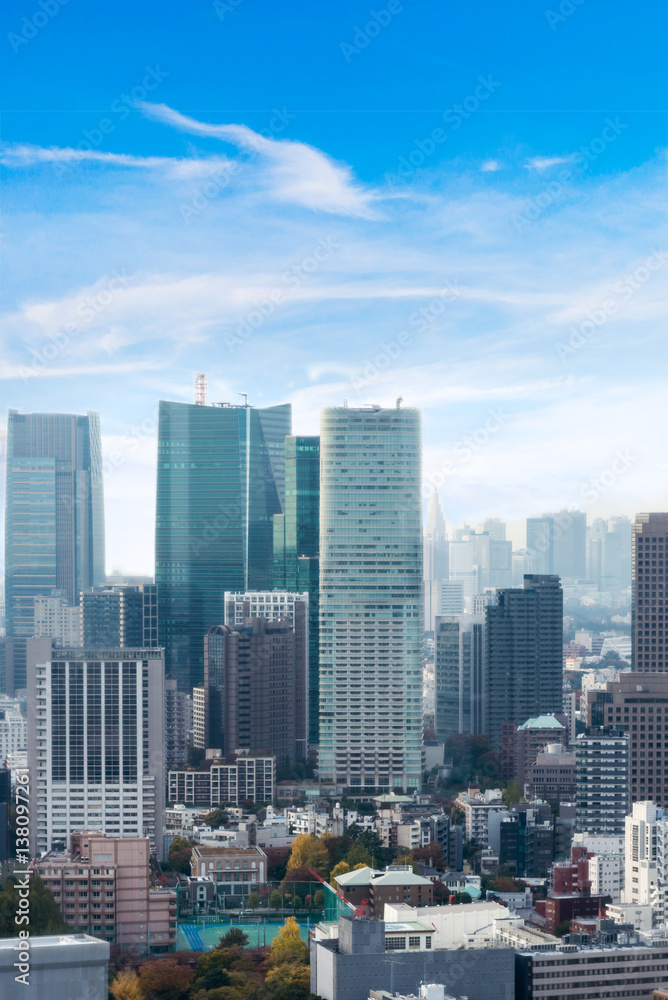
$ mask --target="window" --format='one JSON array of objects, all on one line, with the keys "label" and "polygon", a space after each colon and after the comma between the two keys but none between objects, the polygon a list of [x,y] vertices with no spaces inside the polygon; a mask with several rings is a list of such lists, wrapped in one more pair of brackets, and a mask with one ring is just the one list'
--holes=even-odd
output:
[{"label": "window", "polygon": [[392,937],[386,937],[386,950],[404,950],[406,947],[406,937],[390,936]]},{"label": "window", "polygon": [[410,947],[420,947],[420,936],[409,936],[408,943]]}]

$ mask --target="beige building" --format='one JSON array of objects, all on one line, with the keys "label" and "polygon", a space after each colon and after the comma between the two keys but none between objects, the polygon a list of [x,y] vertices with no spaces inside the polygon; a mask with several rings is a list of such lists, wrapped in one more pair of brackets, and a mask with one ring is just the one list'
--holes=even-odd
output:
[{"label": "beige building", "polygon": [[229,895],[247,895],[252,891],[256,891],[259,886],[267,881],[267,857],[262,849],[256,846],[250,847],[208,847],[199,845],[193,848],[191,859],[191,876],[209,877],[214,882],[220,884],[215,887],[220,894]]},{"label": "beige building", "polygon": [[147,953],[159,953],[174,950],[177,938],[176,895],[173,890],[150,887],[149,839],[145,837],[112,838],[99,831],[84,831],[71,834],[69,853],[51,852],[32,862],[32,870],[52,893],[72,931],[80,934],[90,933],[122,948],[133,947]]}]

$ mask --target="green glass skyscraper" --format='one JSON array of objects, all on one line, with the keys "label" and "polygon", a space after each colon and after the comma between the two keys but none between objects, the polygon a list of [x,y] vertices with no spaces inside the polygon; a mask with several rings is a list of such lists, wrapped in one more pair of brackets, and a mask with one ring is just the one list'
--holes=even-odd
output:
[{"label": "green glass skyscraper", "polygon": [[273,516],[284,509],[284,439],[291,431],[291,408],[289,404],[260,409],[229,404],[205,405],[160,401],[159,412],[157,493],[156,510],[156,583],[158,587],[160,644],[165,646],[166,672],[176,678],[180,689],[188,691],[203,680],[203,639],[209,628],[223,621],[225,591],[270,590],[273,584]]},{"label": "green glass skyscraper", "polygon": [[7,444],[7,494],[5,519],[6,539],[6,635],[15,637],[12,688],[24,688],[26,683],[25,638],[33,635],[34,597],[60,591],[70,605],[78,604],[80,590],[105,582],[103,481],[99,416],[93,412],[82,415],[51,413],[20,414],[17,410],[9,410]]},{"label": "green glass skyscraper", "polygon": [[316,436],[288,436],[285,440],[285,513],[274,517],[274,590],[309,594],[309,654],[308,693],[309,745],[318,744],[319,680],[319,510],[320,488],[320,439]]},{"label": "green glass skyscraper", "polygon": [[419,789],[421,782],[422,715],[421,641],[423,620],[420,413],[415,409],[394,408],[324,408],[321,418],[320,596],[320,730],[319,771],[321,780],[336,781],[352,788]]}]

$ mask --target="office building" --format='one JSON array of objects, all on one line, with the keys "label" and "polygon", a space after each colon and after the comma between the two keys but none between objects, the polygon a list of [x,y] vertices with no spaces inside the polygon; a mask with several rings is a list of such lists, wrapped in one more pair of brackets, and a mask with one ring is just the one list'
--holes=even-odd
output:
[{"label": "office building", "polygon": [[522,877],[544,877],[549,870],[554,858],[554,823],[550,807],[547,803],[533,804],[523,803],[511,806],[509,814],[500,818],[499,829],[499,864],[510,869],[513,876]]},{"label": "office building", "polygon": [[[300,593],[281,591],[265,592],[258,591],[242,594],[225,593],[225,624],[232,626],[242,626],[249,618],[262,618],[269,622],[289,624],[295,633],[295,673],[294,698],[296,751],[298,759],[306,759],[308,752],[308,740],[309,724],[307,716],[309,705],[308,685],[311,677],[309,658],[311,647],[309,630],[312,617],[310,611],[310,596],[308,592]],[[218,745],[212,733],[213,745]]]},{"label": "office building", "polygon": [[[641,673],[659,673],[668,672],[668,651],[666,644],[668,631],[668,513],[637,514],[633,527],[633,570],[632,641],[634,671]],[[664,614],[666,629],[664,634]]]},{"label": "office building", "polygon": [[470,788],[466,791],[460,792],[456,800],[456,805],[464,814],[465,841],[474,841],[481,847],[487,847],[489,840],[490,817],[495,814],[508,814],[500,789],[488,789],[482,794],[478,788]]},{"label": "office building", "polygon": [[497,591],[497,604],[486,608],[485,631],[485,730],[494,748],[500,748],[503,724],[512,722],[517,726],[529,718],[561,711],[563,698],[563,661],[562,650],[563,628],[563,595],[558,577],[529,575],[524,577],[524,588]]},{"label": "office building", "polygon": [[165,678],[165,687],[164,733],[165,747],[165,769],[175,768],[187,764],[189,748],[192,744],[193,722],[193,705],[192,696],[184,692],[178,690],[176,678]]},{"label": "office building", "polygon": [[63,918],[77,934],[90,933],[122,949],[130,948],[144,954],[158,954],[175,950],[177,938],[177,919],[176,894],[174,890],[151,887],[150,847],[148,837],[111,837],[98,830],[74,832],[70,837],[67,851],[50,851],[31,863],[31,872],[42,880],[60,908]]},{"label": "office building", "polygon": [[41,998],[51,997],[56,998],[80,997],[86,1000],[108,1000],[108,967],[110,951],[109,943],[98,938],[82,934],[57,934],[31,938],[28,980],[17,981],[17,976],[24,974],[16,968],[17,954],[25,940],[17,937],[0,939],[0,993],[4,1000],[22,1000],[26,997]]},{"label": "office building", "polygon": [[447,530],[439,499],[438,492],[434,489],[429,504],[426,527],[423,536],[423,563],[425,603],[424,629],[429,632],[434,631],[436,615],[440,613],[441,584],[449,579],[449,563]]},{"label": "office building", "polygon": [[531,570],[534,575],[557,575],[561,577],[576,580],[586,578],[586,515],[583,511],[563,510],[558,512],[545,514],[540,517],[526,518],[526,547],[531,566]]},{"label": "office building", "polygon": [[158,602],[157,587],[152,584],[131,584],[87,589],[80,594],[82,642],[86,648],[158,648]]},{"label": "office building", "polygon": [[[284,621],[268,621],[264,618],[250,618],[242,625],[212,627],[204,638],[205,747],[220,748],[225,756],[239,750],[276,755],[279,765],[296,760],[296,715],[298,662],[297,643],[294,629]],[[305,603],[295,602],[295,616],[306,612]]]},{"label": "office building", "polygon": [[576,786],[576,753],[561,743],[549,743],[537,755],[533,764],[529,769],[526,783],[527,789],[532,798],[539,799],[550,803],[573,802],[575,798]]},{"label": "office building", "polygon": [[206,692],[204,686],[193,687],[192,699],[193,713],[193,748],[200,750],[204,750],[207,746],[207,723]]},{"label": "office building", "polygon": [[598,517],[587,531],[587,579],[594,583],[598,592],[608,594],[613,598],[618,598],[624,586],[629,585],[622,580],[622,534],[609,532],[606,521]]},{"label": "office building", "polygon": [[321,781],[336,781],[353,788],[419,788],[421,783],[422,733],[422,682],[421,649],[423,609],[420,462],[421,458],[420,415],[416,409],[401,409],[399,400],[396,408],[324,408],[321,418],[320,673],[320,734],[319,773]]},{"label": "office building", "polygon": [[106,650],[58,649],[50,638],[28,639],[28,731],[31,735],[27,757],[32,789],[30,808],[30,848],[32,856],[66,847],[73,832],[84,829],[102,829],[111,837],[147,837],[160,850],[164,813],[164,665],[162,650],[110,649]]},{"label": "office building", "polygon": [[444,742],[455,733],[471,733],[478,734],[483,732],[484,658],[484,617],[480,615],[435,616],[435,727],[438,740]]},{"label": "office building", "polygon": [[0,696],[0,765],[4,764],[10,754],[27,749],[27,722],[20,709],[18,700],[13,701],[9,698]]},{"label": "office building", "polygon": [[581,997],[587,1000],[596,1000],[613,996],[625,1000],[648,1000],[654,988],[666,982],[668,978],[668,947],[658,942],[654,947],[641,944],[579,948],[562,944],[550,949],[545,948],[534,951],[522,951],[517,954],[515,996],[519,1000],[552,1000]]},{"label": "office building", "polygon": [[202,682],[204,668],[202,639],[210,627],[223,620],[224,591],[270,590],[273,585],[273,515],[284,512],[285,437],[291,431],[291,407],[287,405],[259,409],[246,405],[204,405],[161,401],[159,407],[157,497],[156,502],[156,578],[159,600],[159,642],[165,649],[166,672],[177,679],[180,690],[188,691]]},{"label": "office building", "polygon": [[222,802],[232,802],[236,807],[246,800],[256,803],[264,802],[271,803],[275,798],[276,760],[274,756],[261,756],[239,755],[232,764],[216,757],[208,758],[204,764],[206,770],[170,770],[168,777],[168,800],[171,805],[179,803],[188,806],[216,807]]},{"label": "office building", "polygon": [[625,820],[629,806],[629,738],[622,728],[616,731],[611,727],[607,729],[590,729],[575,740],[576,770],[576,829],[578,833],[606,836],[619,836],[624,834]]},{"label": "office building", "polygon": [[569,736],[565,724],[565,717],[552,714],[546,714],[527,719],[519,726],[509,723],[504,724],[502,728],[501,759],[501,772],[504,779],[514,778],[522,790],[538,754],[549,744],[559,743],[566,745]]},{"label": "office building", "polygon": [[5,576],[6,634],[15,639],[12,675],[7,677],[7,691],[11,693],[26,686],[25,638],[34,635],[34,597],[59,591],[70,606],[77,605],[80,590],[104,582],[104,518],[101,440],[98,414],[89,411],[86,416],[42,413],[22,414],[10,409],[8,419],[7,448],[7,489],[5,519]]},{"label": "office building", "polygon": [[632,545],[633,525],[629,517],[618,515],[608,519],[607,526],[608,532],[619,535],[621,542],[621,567],[622,589],[626,589],[631,586],[632,566]]},{"label": "office building", "polygon": [[586,710],[587,725],[597,727],[622,727],[623,732],[630,734],[629,755],[629,810],[633,802],[652,799],[658,806],[668,806],[668,673],[629,673],[621,672],[617,682],[608,682],[603,690],[587,691]]},{"label": "office building", "polygon": [[642,907],[651,907],[652,924],[657,925],[665,921],[668,895],[668,821],[663,810],[650,801],[634,802],[631,815],[625,818],[625,878],[621,904]]},{"label": "office building", "polygon": [[273,520],[274,568],[274,590],[296,593],[308,592],[309,599],[308,634],[308,666],[307,701],[308,743],[314,747],[318,742],[319,706],[319,508],[320,486],[320,437],[305,437],[288,435],[285,439],[285,494],[284,513],[275,515]]},{"label": "office building", "polygon": [[81,610],[78,603],[71,607],[64,595],[57,590],[50,594],[34,596],[34,635],[53,637],[60,645],[77,646],[81,643]]}]

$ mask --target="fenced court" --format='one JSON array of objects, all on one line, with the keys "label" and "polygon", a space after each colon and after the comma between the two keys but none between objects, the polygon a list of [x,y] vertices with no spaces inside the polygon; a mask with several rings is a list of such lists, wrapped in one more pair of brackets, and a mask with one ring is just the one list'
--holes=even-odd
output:
[{"label": "fenced court", "polygon": [[[259,947],[270,944],[284,923],[284,920],[265,920],[237,922],[211,920],[212,918],[203,918],[191,923],[179,923],[177,950],[203,951],[216,947],[220,939],[232,928],[240,928],[248,937],[248,948]],[[308,919],[305,923],[300,922],[300,931],[302,939],[307,943],[309,929],[314,923]]]}]

